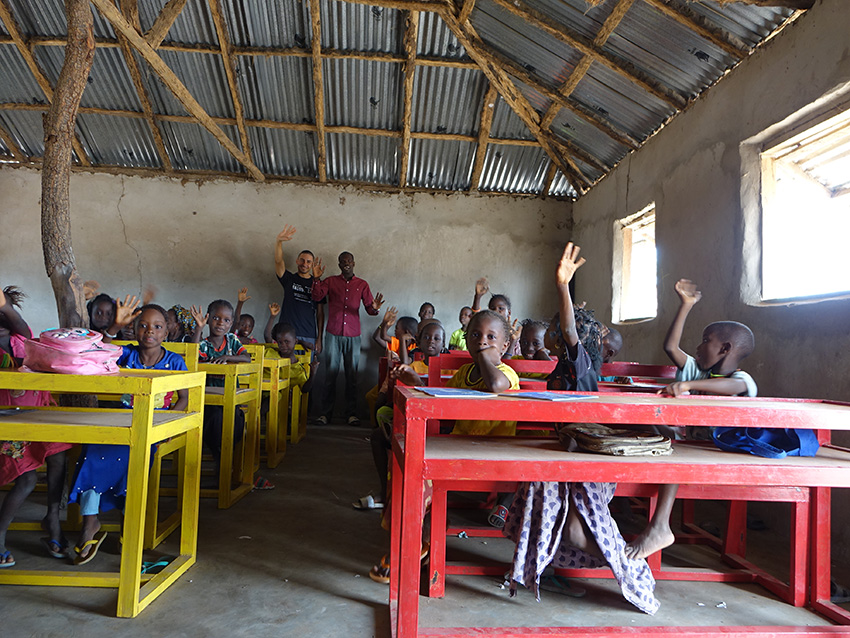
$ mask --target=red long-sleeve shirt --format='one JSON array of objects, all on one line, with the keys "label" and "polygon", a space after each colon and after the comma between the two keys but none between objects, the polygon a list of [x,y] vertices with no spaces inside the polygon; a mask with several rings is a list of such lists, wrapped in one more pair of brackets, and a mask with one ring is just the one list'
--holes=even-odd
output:
[{"label": "red long-sleeve shirt", "polygon": [[352,337],[361,335],[361,328],[359,310],[361,300],[368,315],[377,315],[378,311],[371,307],[374,300],[367,281],[354,276],[348,281],[341,275],[329,276],[323,280],[315,280],[312,289],[312,299],[318,301],[328,296],[328,319],[326,329],[328,333],[338,336]]}]

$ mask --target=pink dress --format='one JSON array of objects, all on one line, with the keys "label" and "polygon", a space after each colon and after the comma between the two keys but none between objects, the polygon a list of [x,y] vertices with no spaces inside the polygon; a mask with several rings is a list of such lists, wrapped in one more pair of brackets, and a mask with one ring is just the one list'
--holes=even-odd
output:
[{"label": "pink dress", "polygon": [[[47,457],[71,448],[73,444],[63,443],[16,441],[0,441],[0,486],[11,482],[24,473],[36,469],[42,465]],[[50,392],[36,391],[16,391],[0,388],[0,406],[43,406],[51,404]],[[20,335],[11,335],[12,354],[18,358],[23,358],[25,338]],[[0,368],[11,368],[15,365],[9,354],[0,349]]]}]

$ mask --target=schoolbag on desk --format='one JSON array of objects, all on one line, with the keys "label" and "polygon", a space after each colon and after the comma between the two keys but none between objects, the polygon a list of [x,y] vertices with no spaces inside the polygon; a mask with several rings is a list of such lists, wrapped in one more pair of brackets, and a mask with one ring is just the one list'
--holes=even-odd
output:
[{"label": "schoolbag on desk", "polygon": [[102,335],[98,332],[83,328],[60,329],[43,331],[38,339],[28,340],[25,345],[24,367],[37,372],[50,372],[68,374],[117,374],[119,370],[117,362],[122,352],[122,347],[102,343]]}]

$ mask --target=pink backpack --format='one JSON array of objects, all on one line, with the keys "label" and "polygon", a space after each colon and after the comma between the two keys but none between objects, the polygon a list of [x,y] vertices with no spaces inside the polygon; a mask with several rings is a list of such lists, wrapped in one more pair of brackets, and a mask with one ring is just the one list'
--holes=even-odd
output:
[{"label": "pink backpack", "polygon": [[101,333],[83,328],[59,329],[43,331],[38,339],[28,340],[25,345],[24,367],[37,372],[49,372],[69,374],[117,374],[119,370],[117,362],[122,353],[122,347],[102,343]]}]

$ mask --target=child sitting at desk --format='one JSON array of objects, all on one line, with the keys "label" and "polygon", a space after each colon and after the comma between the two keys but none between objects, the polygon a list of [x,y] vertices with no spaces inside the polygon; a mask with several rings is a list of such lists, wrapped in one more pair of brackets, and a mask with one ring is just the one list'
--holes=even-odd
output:
[{"label": "child sitting at desk", "polygon": [[197,325],[196,321],[189,310],[178,304],[173,306],[167,311],[168,321],[168,331],[167,342],[191,342]]},{"label": "child sitting at desk", "polygon": [[[298,343],[295,327],[289,324],[276,323],[271,327],[271,335],[276,347],[266,346],[264,353],[264,359],[286,359],[290,360],[289,375],[290,387],[296,386],[300,388],[303,393],[307,393],[311,390],[316,370],[319,365],[319,360],[312,361],[309,365],[299,361],[295,353],[295,349]],[[272,316],[272,321],[279,312],[279,305],[276,312]],[[264,377],[269,375],[269,371],[264,371]]]},{"label": "child sitting at desk", "polygon": [[[654,614],[660,605],[653,593],[655,581],[646,562],[630,560],[625,555],[625,543],[607,507],[617,485],[602,483],[561,483],[540,481],[519,484],[503,534],[516,543],[511,576],[511,596],[515,595],[517,582],[531,588],[539,599],[540,577],[548,565],[564,568],[583,568],[609,565],[626,599],[644,612]],[[585,320],[577,329],[575,312],[569,290],[569,282],[586,260],[579,257],[580,249],[571,242],[566,247],[556,271],[556,282],[561,310],[551,323],[546,335],[546,346],[559,360],[546,385],[551,390],[597,390],[597,370],[601,364],[599,326]],[[542,525],[544,511],[553,524]],[[568,589],[569,585],[560,580],[562,589]]]},{"label": "child sitting at desk", "polygon": [[[107,533],[100,531],[99,512],[123,508],[126,495],[129,447],[120,445],[87,444],[78,461],[74,482],[70,490],[69,502],[79,502],[83,523],[78,542],[74,549],[76,555],[74,565],[86,564],[94,558]],[[115,334],[135,319],[135,333],[138,338],[138,345],[125,345],[118,361],[119,366],[136,369],[183,371],[188,370],[182,357],[165,349],[162,344],[168,334],[166,309],[154,304],[149,304],[136,311],[137,299],[127,297],[123,303],[118,300],[115,319],[108,334]],[[154,397],[155,409],[185,410],[188,403],[188,390],[179,390],[161,395]],[[121,399],[128,408],[132,407],[132,397],[126,397]],[[107,334],[105,340],[112,341]]]},{"label": "child sitting at desk", "polygon": [[460,311],[459,316],[459,320],[461,327],[456,330],[451,334],[448,346],[448,350],[455,350],[466,351],[466,330],[473,313],[472,309],[468,306],[464,306]]},{"label": "child sitting at desk", "polygon": [[[73,445],[65,443],[19,441],[0,441],[0,486],[15,482],[0,506],[0,568],[11,568],[17,563],[5,544],[7,531],[16,513],[36,485],[36,469],[46,462],[47,469],[47,513],[41,525],[49,535],[40,540],[48,553],[55,558],[67,558],[68,544],[59,522],[59,511],[65,480],[65,451]],[[17,287],[10,286],[0,291],[0,369],[16,368],[24,357],[24,342],[32,337],[32,331],[14,307],[19,306],[24,295]],[[40,391],[20,391],[0,389],[0,406],[45,406],[51,402],[50,393]]]},{"label": "child sitting at desk", "polygon": [[[373,341],[382,348],[388,350],[400,360],[402,349],[414,349],[419,325],[415,318],[407,316],[397,318],[398,311],[394,305],[386,311],[381,323],[375,330],[372,336]],[[390,337],[388,331],[395,324],[394,336]],[[402,340],[406,345],[402,348]]]},{"label": "child sitting at desk", "polygon": [[[757,386],[749,374],[738,369],[739,362],[751,354],[754,348],[754,335],[746,325],[731,321],[716,322],[708,325],[703,331],[702,340],[696,349],[696,357],[690,356],[681,349],[680,342],[686,319],[694,305],[701,299],[701,293],[691,281],[682,278],[674,285],[680,300],[680,306],[665,339],[664,350],[678,368],[675,381],[658,393],[678,397],[692,393],[752,397],[757,395]],[[671,545],[675,539],[668,523],[678,488],[675,484],[659,485],[657,508],[646,529],[626,547],[628,557],[637,559],[644,558]],[[705,438],[708,428],[694,428],[693,438]]]},{"label": "child sitting at desk", "polygon": [[259,342],[251,335],[255,326],[255,320],[253,316],[246,313],[242,313],[242,309],[245,302],[251,299],[248,293],[247,287],[244,287],[239,290],[237,295],[238,299],[237,305],[234,312],[233,331],[237,336],[242,344],[255,344]]},{"label": "child sitting at desk", "polygon": [[[509,344],[505,354],[509,357],[521,354],[518,343],[520,328],[516,319],[511,324],[511,302],[507,295],[493,293],[488,303],[488,309],[496,312],[506,318],[510,331]],[[489,291],[489,281],[485,276],[476,281],[472,309],[473,313],[479,312],[481,297]]]}]

